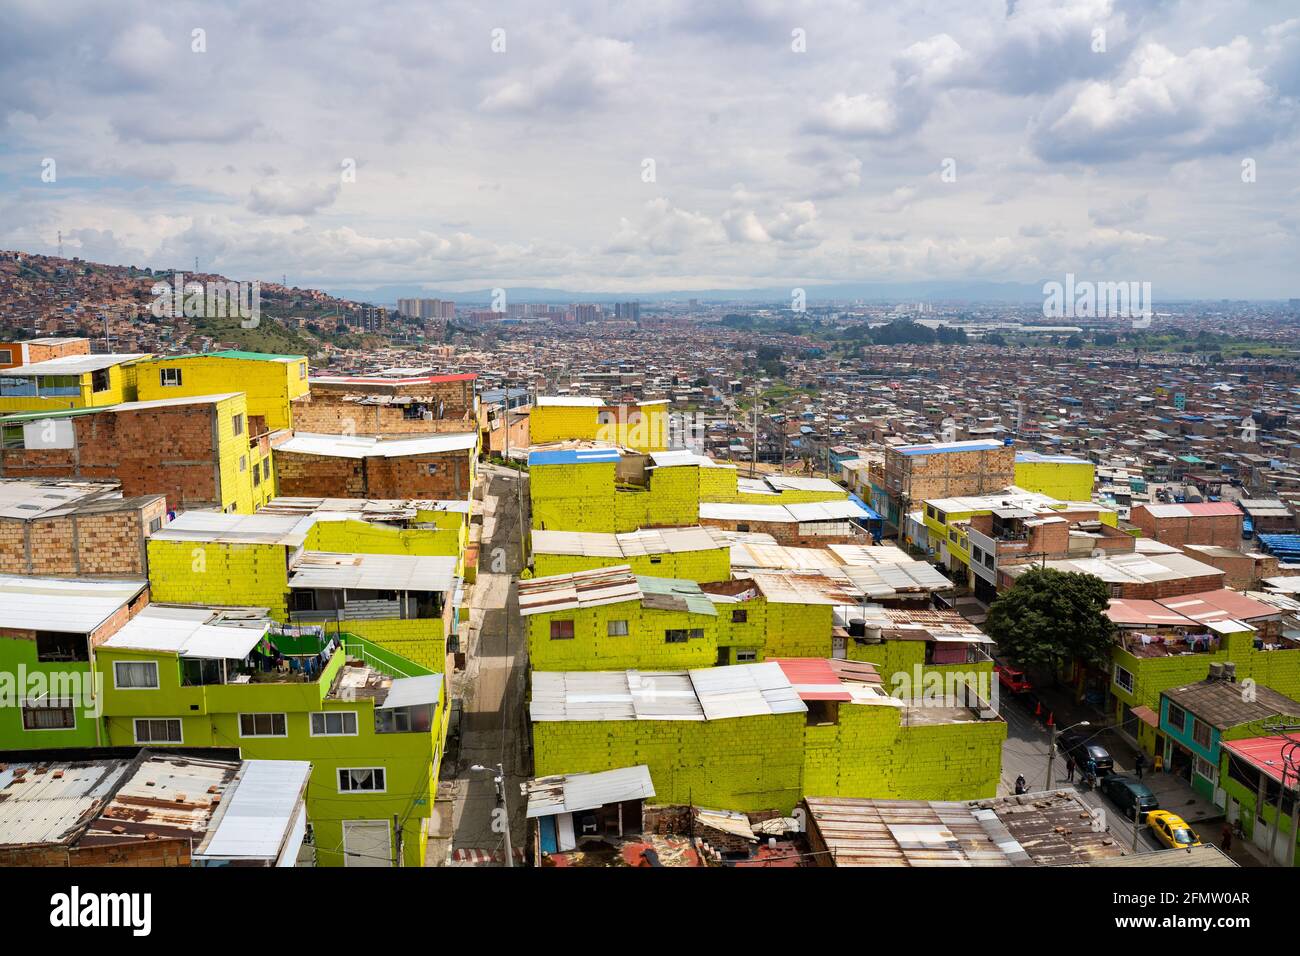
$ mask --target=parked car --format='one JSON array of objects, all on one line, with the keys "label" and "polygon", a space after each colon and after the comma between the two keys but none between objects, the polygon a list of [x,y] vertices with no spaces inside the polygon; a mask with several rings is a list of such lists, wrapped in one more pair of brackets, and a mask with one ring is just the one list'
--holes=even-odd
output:
[{"label": "parked car", "polygon": [[1154,794],[1145,784],[1133,777],[1126,774],[1112,774],[1101,779],[1100,786],[1101,792],[1118,807],[1127,819],[1133,819],[1136,806],[1139,822],[1145,820],[1150,811],[1160,810],[1158,800]]},{"label": "parked car", "polygon": [[1172,848],[1183,849],[1202,845],[1197,834],[1181,817],[1168,810],[1152,810],[1147,815],[1147,821],[1158,840]]},{"label": "parked car", "polygon": [[1114,760],[1106,749],[1094,739],[1096,733],[1088,728],[1071,728],[1058,736],[1058,750],[1073,757],[1080,771],[1085,773],[1090,759],[1094,762],[1098,778],[1114,773]]},{"label": "parked car", "polygon": [[1024,671],[998,660],[995,666],[999,682],[1003,689],[1010,693],[1021,694],[1033,689],[1032,683],[1027,676]]}]

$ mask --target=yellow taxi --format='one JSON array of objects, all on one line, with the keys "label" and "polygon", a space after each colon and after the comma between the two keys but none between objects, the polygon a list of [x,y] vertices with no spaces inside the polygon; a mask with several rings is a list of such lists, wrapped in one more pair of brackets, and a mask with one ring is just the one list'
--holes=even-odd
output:
[{"label": "yellow taxi", "polygon": [[1147,815],[1147,822],[1157,839],[1171,848],[1182,849],[1202,845],[1197,835],[1181,817],[1167,810],[1152,810]]}]

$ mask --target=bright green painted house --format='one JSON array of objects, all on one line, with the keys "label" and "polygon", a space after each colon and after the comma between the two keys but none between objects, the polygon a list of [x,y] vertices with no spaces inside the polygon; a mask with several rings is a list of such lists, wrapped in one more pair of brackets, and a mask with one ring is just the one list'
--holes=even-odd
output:
[{"label": "bright green painted house", "polygon": [[[313,766],[306,802],[319,866],[419,866],[423,863],[446,729],[445,678],[353,635],[326,636],[317,631],[277,629],[255,610],[151,605],[97,648],[95,667],[102,676],[104,743],[110,746],[234,747],[244,758],[309,760]],[[268,667],[273,645],[285,666]]]},{"label": "bright green painted house", "polygon": [[94,646],[112,635],[148,601],[147,582],[140,580],[72,579],[29,576],[0,576],[0,750],[18,750],[93,747],[105,744],[97,714],[100,698],[93,677]]}]

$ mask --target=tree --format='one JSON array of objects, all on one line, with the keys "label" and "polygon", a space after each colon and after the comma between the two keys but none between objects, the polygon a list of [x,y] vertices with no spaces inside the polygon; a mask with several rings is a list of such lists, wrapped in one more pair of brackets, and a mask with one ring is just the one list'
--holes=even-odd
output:
[{"label": "tree", "polygon": [[1075,659],[1092,666],[1103,666],[1108,662],[1116,628],[1106,615],[1110,595],[1107,585],[1099,578],[1089,574],[1059,571],[1051,568],[1034,568],[1022,574],[1011,589],[997,598],[991,607],[983,628],[996,643],[1000,654],[1019,666],[1058,672]]}]

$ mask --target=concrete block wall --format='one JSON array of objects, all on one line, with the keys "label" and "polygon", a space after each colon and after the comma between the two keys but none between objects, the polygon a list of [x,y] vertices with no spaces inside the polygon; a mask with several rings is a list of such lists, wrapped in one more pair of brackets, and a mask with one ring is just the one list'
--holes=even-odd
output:
[{"label": "concrete block wall", "polygon": [[146,573],[145,540],[150,521],[165,517],[165,499],[160,497],[138,508],[65,515],[28,521],[0,519],[0,573],[52,575],[119,575],[141,576]]},{"label": "concrete block wall", "polygon": [[614,533],[616,529],[615,506],[615,464],[610,462],[538,466],[529,469],[529,490],[531,498],[531,526],[536,529],[586,531]]},{"label": "concrete block wall", "polygon": [[288,592],[287,547],[279,545],[229,544],[189,541],[171,541],[152,538],[148,542],[150,583],[154,601],[161,603],[202,603],[220,605],[267,607],[275,620],[287,622],[287,598]]},{"label": "concrete block wall", "polygon": [[811,726],[805,728],[805,767],[803,784],[806,793],[830,796],[912,800],[966,800],[995,796],[1001,768],[1001,748],[1006,736],[1006,724],[1000,720],[954,723],[901,724],[901,710],[891,706],[840,704],[838,724]]},{"label": "concrete block wall", "polygon": [[803,712],[712,721],[586,721],[533,723],[536,775],[600,771],[642,764],[648,765],[656,791],[655,804],[687,804],[740,811],[779,810],[788,814],[802,794]]},{"label": "concrete block wall", "polygon": [[[643,608],[638,600],[621,603],[532,615],[525,619],[529,637],[529,661],[532,668],[545,671],[587,671],[627,669],[666,670],[712,667],[717,661],[719,618],[687,612]],[[704,637],[688,639],[685,643],[666,643],[665,632],[670,629],[703,629]],[[552,639],[550,635],[552,621],[574,621],[574,639]],[[628,635],[609,636],[609,621],[627,621]]]}]

